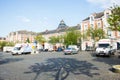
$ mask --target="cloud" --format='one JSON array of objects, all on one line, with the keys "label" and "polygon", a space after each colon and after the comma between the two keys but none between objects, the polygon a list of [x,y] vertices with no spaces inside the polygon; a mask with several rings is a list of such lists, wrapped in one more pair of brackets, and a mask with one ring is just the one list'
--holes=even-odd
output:
[{"label": "cloud", "polygon": [[114,5],[112,4],[115,4],[120,5],[120,0],[88,0],[86,1],[92,4],[97,5],[103,8],[108,8],[112,6]]},{"label": "cloud", "polygon": [[26,22],[30,22],[30,19],[29,19],[25,17],[21,19],[23,20],[21,21]]},{"label": "cloud", "polygon": [[23,22],[30,22],[31,20],[24,16],[17,16],[17,19]]}]

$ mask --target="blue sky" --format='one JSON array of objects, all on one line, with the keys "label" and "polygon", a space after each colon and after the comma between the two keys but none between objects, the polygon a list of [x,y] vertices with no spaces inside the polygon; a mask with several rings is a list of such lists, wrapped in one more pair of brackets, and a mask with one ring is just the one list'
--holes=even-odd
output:
[{"label": "blue sky", "polygon": [[37,32],[41,32],[47,30],[52,30],[57,28],[58,26],[58,25],[62,19],[65,21],[66,25],[70,26],[74,26],[80,23],[83,19],[87,17],[92,13],[96,12],[100,12],[112,5],[114,3],[120,5],[120,0],[0,0],[0,37],[6,37],[9,33],[13,31],[24,30],[32,31]]}]

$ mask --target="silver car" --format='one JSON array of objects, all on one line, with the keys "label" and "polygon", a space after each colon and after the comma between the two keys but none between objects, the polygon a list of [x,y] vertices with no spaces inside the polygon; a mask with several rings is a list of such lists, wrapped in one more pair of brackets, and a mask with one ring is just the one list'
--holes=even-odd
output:
[{"label": "silver car", "polygon": [[74,48],[68,48],[64,50],[64,53],[65,55],[70,54],[77,54],[78,52],[79,51]]}]

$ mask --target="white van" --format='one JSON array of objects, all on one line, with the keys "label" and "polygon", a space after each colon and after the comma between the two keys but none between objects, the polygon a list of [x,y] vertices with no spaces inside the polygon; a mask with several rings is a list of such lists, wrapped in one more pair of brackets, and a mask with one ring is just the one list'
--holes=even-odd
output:
[{"label": "white van", "polygon": [[117,49],[117,43],[113,41],[115,40],[108,39],[101,39],[97,42],[97,46],[95,54],[96,52],[96,56],[102,55],[106,55],[109,56],[114,55],[114,54]]},{"label": "white van", "polygon": [[4,48],[3,46],[3,52],[11,52],[13,48],[14,47],[9,46],[5,46]]},{"label": "white van", "polygon": [[32,48],[28,45],[24,46],[15,46],[12,51],[12,55],[21,54],[28,54],[29,52],[29,55],[32,51]]}]

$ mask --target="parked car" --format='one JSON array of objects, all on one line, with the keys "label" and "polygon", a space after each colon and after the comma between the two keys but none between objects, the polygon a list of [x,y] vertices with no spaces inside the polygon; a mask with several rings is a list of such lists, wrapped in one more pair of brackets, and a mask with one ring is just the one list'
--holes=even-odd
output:
[{"label": "parked car", "polygon": [[62,47],[58,47],[57,50],[59,52],[63,51]]},{"label": "parked car", "polygon": [[74,48],[68,48],[64,50],[64,53],[65,55],[70,54],[77,54],[78,52],[79,51]]},{"label": "parked car", "polygon": [[31,47],[29,46],[26,46],[22,47],[14,47],[14,49],[12,51],[12,55],[19,54],[28,54],[29,52],[29,55],[32,51]]},{"label": "parked car", "polygon": [[86,51],[94,51],[94,48],[89,46],[86,48]]},{"label": "parked car", "polygon": [[14,47],[9,46],[5,46],[4,48],[3,46],[3,52],[11,52],[13,48]]},{"label": "parked car", "polygon": [[14,47],[11,53],[13,54],[11,55],[19,54],[21,47]]},{"label": "parked car", "polygon": [[117,43],[110,39],[100,39],[97,43],[98,45],[96,49],[96,53],[95,51],[96,55],[97,56],[104,55],[105,56],[109,56],[114,55],[115,51],[116,53],[117,48],[116,44],[117,46]]},{"label": "parked car", "polygon": [[73,48],[77,50],[78,52],[79,50],[79,49],[77,45],[69,45],[68,48]]}]

